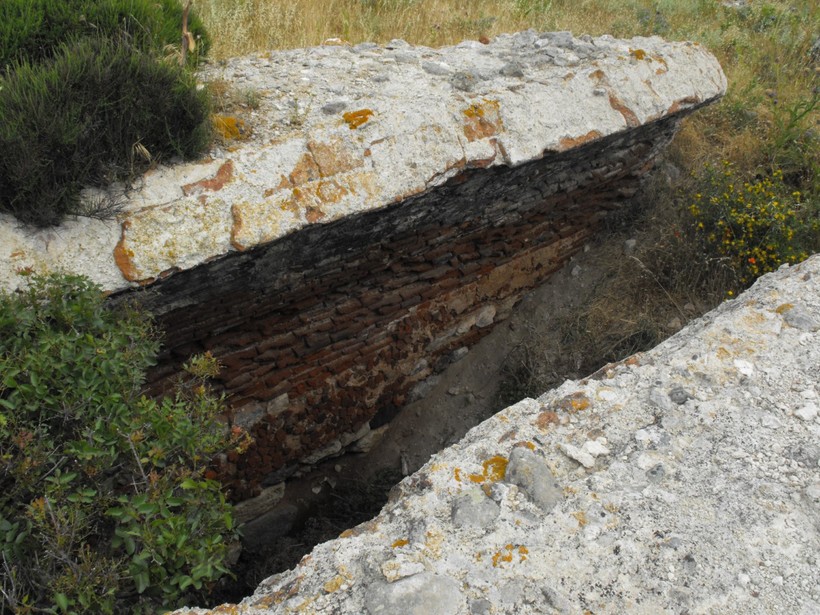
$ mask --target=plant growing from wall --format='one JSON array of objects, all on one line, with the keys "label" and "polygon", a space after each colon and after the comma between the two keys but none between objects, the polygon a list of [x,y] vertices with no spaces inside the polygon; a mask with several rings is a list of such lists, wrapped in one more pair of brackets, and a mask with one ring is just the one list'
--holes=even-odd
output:
[{"label": "plant growing from wall", "polygon": [[30,278],[28,291],[0,297],[0,612],[108,613],[121,612],[155,612],[159,608],[176,606],[191,590],[204,590],[227,571],[226,552],[236,532],[231,510],[216,482],[205,477],[210,458],[226,446],[239,446],[244,434],[235,433],[230,441],[215,417],[221,409],[221,400],[210,395],[205,378],[219,367],[208,355],[189,362],[190,379],[171,395],[157,401],[140,395],[146,368],[153,363],[158,346],[149,318],[128,308],[109,310],[99,289],[83,277],[55,276]]}]

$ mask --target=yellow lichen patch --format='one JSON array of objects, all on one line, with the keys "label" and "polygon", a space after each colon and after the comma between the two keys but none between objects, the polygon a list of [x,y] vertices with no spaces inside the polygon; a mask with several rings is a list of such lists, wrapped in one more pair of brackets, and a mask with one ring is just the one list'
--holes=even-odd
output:
[{"label": "yellow lichen patch", "polygon": [[573,517],[575,517],[578,522],[580,527],[584,527],[588,522],[586,515],[584,511],[578,511],[573,513]]},{"label": "yellow lichen patch", "polygon": [[589,74],[589,78],[592,79],[599,80],[604,78],[605,77],[605,73],[600,69],[595,69],[597,70],[593,71]]},{"label": "yellow lichen patch", "polygon": [[630,55],[634,57],[635,59],[640,60],[647,59],[651,61],[651,58],[649,58],[644,50],[640,49],[630,49]]},{"label": "yellow lichen patch", "polygon": [[499,456],[493,456],[483,462],[483,472],[480,474],[471,474],[469,477],[472,482],[477,483],[482,483],[486,481],[493,482],[501,480],[505,477],[508,461],[505,457]]},{"label": "yellow lichen patch", "polygon": [[619,507],[615,504],[611,502],[606,502],[603,506],[605,510],[613,514],[619,512]]},{"label": "yellow lichen patch", "polygon": [[216,114],[212,116],[212,122],[215,130],[224,140],[247,140],[251,135],[251,130],[244,120],[230,115]]},{"label": "yellow lichen patch", "polygon": [[335,181],[321,181],[316,183],[316,194],[320,201],[324,203],[338,203],[345,196],[349,194],[349,191],[342,185]]},{"label": "yellow lichen patch", "polygon": [[479,139],[490,137],[503,129],[503,124],[500,114],[500,106],[497,100],[484,99],[479,103],[475,103],[471,105],[463,111],[465,117],[464,134],[468,141],[472,142]]},{"label": "yellow lichen patch", "polygon": [[790,303],[784,303],[777,307],[775,311],[779,314],[783,314],[793,309],[794,305]]},{"label": "yellow lichen patch", "polygon": [[351,529],[347,529],[340,533],[338,537],[341,538],[347,538],[352,537],[356,535],[354,531]]},{"label": "yellow lichen patch", "polygon": [[341,575],[336,575],[334,578],[324,583],[323,588],[326,593],[332,593],[336,591],[344,584],[345,580]]},{"label": "yellow lichen patch", "polygon": [[371,109],[362,109],[355,111],[347,112],[343,114],[343,118],[351,130],[356,129],[370,120],[374,113]]},{"label": "yellow lichen patch", "polygon": [[483,556],[483,552],[477,552],[475,555],[476,562],[477,561],[481,561]]},{"label": "yellow lichen patch", "polygon": [[426,538],[424,548],[429,554],[431,556],[435,558],[440,558],[442,553],[442,546],[444,542],[445,536],[439,528],[435,527],[426,532]]},{"label": "yellow lichen patch", "polygon": [[462,478],[461,476],[461,472],[460,468],[454,468],[453,475],[454,473],[454,478],[457,482],[461,482]]},{"label": "yellow lichen patch", "polygon": [[504,548],[494,554],[492,558],[493,567],[497,567],[502,563],[509,563],[513,561],[514,554],[517,552],[519,556],[519,563],[520,563],[526,560],[529,553],[528,549],[522,545],[507,544]]},{"label": "yellow lichen patch", "polygon": [[401,538],[403,539],[398,539],[393,542],[391,546],[393,549],[403,547],[409,544],[409,540]]},{"label": "yellow lichen patch", "polygon": [[722,346],[717,349],[716,354],[717,358],[723,360],[724,360],[728,359],[732,357],[732,354],[727,350],[723,347]]}]

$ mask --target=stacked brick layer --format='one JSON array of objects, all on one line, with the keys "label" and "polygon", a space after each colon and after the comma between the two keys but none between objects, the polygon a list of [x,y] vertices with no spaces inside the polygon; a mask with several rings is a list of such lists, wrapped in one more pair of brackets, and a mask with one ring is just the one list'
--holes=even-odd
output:
[{"label": "stacked brick layer", "polygon": [[302,230],[263,247],[203,265],[155,284],[150,292],[140,294],[144,303],[158,314],[166,339],[164,355],[151,377],[150,388],[157,393],[179,375],[181,363],[192,354],[210,350],[224,367],[216,385],[227,394],[232,410],[230,419],[249,428],[256,442],[246,454],[223,458],[221,473],[236,500],[255,496],[263,484],[278,481],[288,467],[366,423],[402,406],[411,387],[448,363],[452,351],[473,344],[507,313],[524,292],[544,281],[592,236],[599,221],[634,194],[640,178],[676,131],[680,114],[514,168],[476,169],[462,173],[443,186],[394,206]]}]

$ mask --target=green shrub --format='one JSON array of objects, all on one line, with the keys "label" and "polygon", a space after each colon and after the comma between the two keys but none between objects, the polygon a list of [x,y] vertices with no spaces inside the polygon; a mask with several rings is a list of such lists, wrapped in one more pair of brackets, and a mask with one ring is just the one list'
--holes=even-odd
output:
[{"label": "green shrub", "polygon": [[[27,60],[34,63],[53,58],[63,43],[88,36],[118,38],[124,35],[135,48],[163,52],[166,45],[181,46],[182,6],[177,0],[4,0],[0,4],[0,74],[15,61]],[[201,21],[192,11],[188,21],[188,28],[197,40],[197,53],[191,55],[193,61],[207,53],[210,43]]]},{"label": "green shrub", "polygon": [[197,90],[194,77],[174,63],[158,61],[155,56],[132,47],[127,40],[87,38],[73,45],[62,45],[52,62],[36,64],[27,61],[15,63],[5,78],[0,79],[0,211],[10,212],[23,222],[41,226],[57,224],[68,214],[90,214],[80,205],[80,188],[90,185],[103,185],[117,179],[125,179],[148,168],[152,161],[175,155],[190,159],[201,154],[210,141],[209,104],[206,92]]},{"label": "green shrub", "polygon": [[153,362],[158,345],[147,318],[133,311],[108,309],[98,288],[82,277],[32,277],[28,291],[12,295],[0,295],[0,559],[2,591],[0,611],[78,613],[149,612],[176,605],[192,589],[200,590],[226,572],[225,560],[228,542],[236,535],[231,509],[205,464],[227,443],[223,428],[214,420],[222,402],[209,394],[203,378],[215,372],[215,361],[206,356],[189,364],[193,377],[172,396],[158,401],[139,395],[146,368]]},{"label": "green shrub", "polygon": [[820,248],[820,210],[817,204],[803,199],[800,192],[790,189],[783,180],[783,174],[779,169],[767,175],[744,179],[736,176],[732,164],[726,161],[721,169],[707,167],[699,180],[701,192],[696,193],[689,208],[696,234],[703,244],[706,253],[728,260],[735,272],[742,288],[748,286],[759,276],[777,269],[781,264],[800,262]]}]

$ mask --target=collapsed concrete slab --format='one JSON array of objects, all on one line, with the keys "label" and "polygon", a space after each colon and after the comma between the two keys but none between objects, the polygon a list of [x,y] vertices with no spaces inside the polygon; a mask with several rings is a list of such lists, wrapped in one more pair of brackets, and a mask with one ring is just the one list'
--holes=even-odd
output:
[{"label": "collapsed concrete slab", "polygon": [[570,381],[536,399],[524,399],[471,430],[462,441],[434,456],[421,470],[401,482],[378,517],[316,547],[295,569],[269,578],[242,604],[176,611],[177,615],[312,613],[402,615],[409,613],[464,614],[571,613],[816,613],[820,608],[817,574],[820,537],[820,255],[763,277],[748,291],[711,312],[649,352],[609,365],[582,381]]},{"label": "collapsed concrete slab", "polygon": [[505,318],[523,293],[544,281],[594,234],[601,221],[627,204],[687,113],[722,96],[727,82],[715,58],[699,45],[644,37],[627,41],[531,31],[435,50],[394,41],[387,45],[328,46],[238,58],[206,69],[201,77],[248,93],[259,105],[244,118],[220,115],[215,121],[228,142],[203,161],[156,168],[119,195],[124,210],[117,220],[70,220],[57,229],[33,230],[0,216],[0,281],[9,289],[20,283],[16,269],[65,270],[90,276],[118,299],[134,297],[155,313],[166,337],[162,356],[148,383],[155,394],[170,386],[190,354],[209,351],[225,366],[215,384],[232,405],[229,420],[250,430],[256,442],[245,455],[232,454],[220,459],[220,475],[235,501],[262,496],[306,463],[342,453],[401,408],[417,386]]}]

